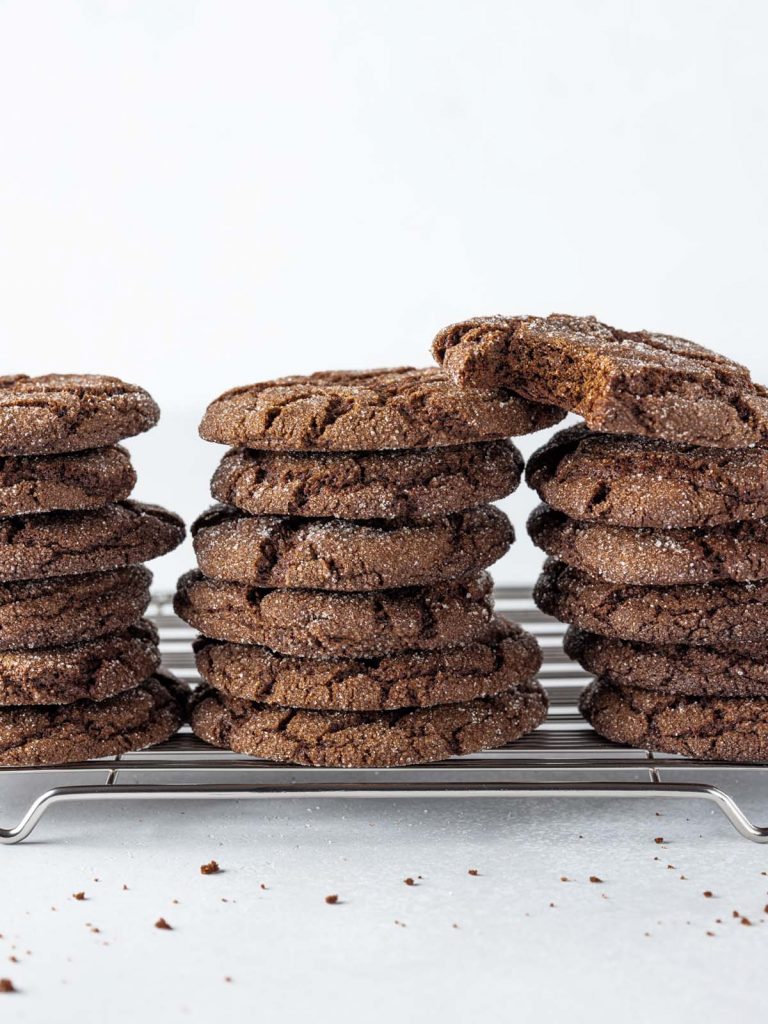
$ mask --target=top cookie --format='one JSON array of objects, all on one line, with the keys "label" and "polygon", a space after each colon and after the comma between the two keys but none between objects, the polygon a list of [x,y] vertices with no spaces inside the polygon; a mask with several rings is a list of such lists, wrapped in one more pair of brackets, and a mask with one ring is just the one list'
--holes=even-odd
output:
[{"label": "top cookie", "polygon": [[149,394],[141,388],[113,377],[97,375],[50,374],[37,377],[22,375],[0,377],[0,455],[51,454],[106,446],[152,428],[159,419],[159,408]]},{"label": "top cookie", "polygon": [[642,331],[628,332],[601,323],[594,318],[554,314],[547,317],[481,317],[446,327],[433,342],[433,354],[455,380],[463,385],[494,388],[507,387],[532,400],[552,404],[583,415],[589,427],[596,430],[663,438],[680,443],[730,448],[768,441],[768,390],[752,382],[747,368],[685,339]]},{"label": "top cookie", "polygon": [[554,407],[537,404],[505,390],[462,390],[437,368],[401,368],[364,371],[331,371],[279,379],[232,389],[210,403],[200,426],[200,435],[208,441],[275,451],[357,451],[430,447],[488,440],[528,433],[558,422],[565,415]]},{"label": "top cookie", "polygon": [[550,506],[574,519],[637,528],[698,528],[768,517],[768,447],[762,446],[734,450],[676,445],[660,440],[591,432],[580,424],[557,433],[530,457],[526,470],[526,481]]}]

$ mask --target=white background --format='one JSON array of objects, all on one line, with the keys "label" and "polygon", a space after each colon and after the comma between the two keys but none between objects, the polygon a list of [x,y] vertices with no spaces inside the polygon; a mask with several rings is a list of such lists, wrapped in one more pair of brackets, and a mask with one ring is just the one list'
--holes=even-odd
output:
[{"label": "white background", "polygon": [[[522,0],[271,0],[123,0],[4,0],[0,13],[0,372],[107,371],[147,386],[164,409],[160,428],[131,444],[140,475],[137,497],[164,503],[190,518],[207,503],[207,479],[221,451],[195,437],[204,405],[226,387],[290,372],[428,362],[430,338],[445,323],[482,312],[591,313],[620,326],[677,332],[750,364],[757,379],[768,380],[766,330],[768,7],[759,0]],[[714,1020],[755,1014],[764,994],[765,927],[732,924],[732,909],[762,919],[768,858],[701,809],[616,805],[400,806],[163,807],[61,812],[38,832],[40,845],[0,851],[0,951],[24,961],[4,967],[23,991],[2,1004],[3,1017],[39,1022],[93,1019],[438,1020]],[[522,542],[498,571],[505,581],[531,580],[540,557]],[[192,559],[187,549],[158,563],[158,584],[167,588]],[[523,492],[509,503],[519,532],[532,499]],[[203,880],[197,866],[215,855],[228,873]],[[729,923],[714,940],[704,935],[718,914]],[[159,913],[173,921],[173,934],[150,926]],[[401,878],[423,873],[425,886],[407,890]],[[339,891],[346,905],[329,909],[321,899]],[[584,881],[593,872],[607,879],[603,890]],[[652,843],[658,833],[672,839],[668,851]],[[91,899],[80,905],[68,896],[81,888]]]}]

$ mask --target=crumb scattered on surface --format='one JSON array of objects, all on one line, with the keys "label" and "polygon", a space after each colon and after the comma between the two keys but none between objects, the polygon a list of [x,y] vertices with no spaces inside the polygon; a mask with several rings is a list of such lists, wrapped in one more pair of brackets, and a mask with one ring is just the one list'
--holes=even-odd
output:
[{"label": "crumb scattered on surface", "polygon": [[259,889],[266,891],[267,890],[267,886],[263,883],[260,883]]},{"label": "crumb scattered on surface", "polygon": [[339,902],[339,898],[337,894],[330,894],[325,897],[325,903],[331,905],[337,904]]},{"label": "crumb scattered on surface", "polygon": [[658,836],[654,838],[654,842],[657,844],[661,844],[665,842],[664,837]]},{"label": "crumb scattered on surface", "polygon": [[159,917],[155,923],[154,927],[161,930],[172,930],[172,927],[167,921],[164,917]]},{"label": "crumb scattered on surface", "polygon": [[404,883],[408,886],[415,886],[416,884],[415,880],[411,877],[407,877],[404,879]]},{"label": "crumb scattered on surface", "polygon": [[479,876],[479,870],[475,868],[470,868],[472,869],[468,869],[468,875],[476,877]]},{"label": "crumb scattered on surface", "polygon": [[741,925],[750,926],[752,925],[752,921],[748,918],[746,916],[742,916],[740,919],[740,923]]},{"label": "crumb scattered on surface", "polygon": [[13,993],[17,991],[11,979],[7,978],[0,978],[0,993]]},{"label": "crumb scattered on surface", "polygon": [[78,901],[82,901],[86,900],[86,896],[84,891],[80,891],[72,894],[73,898]]},{"label": "crumb scattered on surface", "polygon": [[713,898],[714,894],[711,890],[705,890],[702,895],[706,898]]},{"label": "crumb scattered on surface", "polygon": [[595,884],[602,884],[603,880],[598,876],[592,874],[589,878],[589,882]]},{"label": "crumb scattered on surface", "polygon": [[211,861],[200,866],[200,872],[204,875],[210,875],[220,873],[221,869],[217,861],[212,859]]}]

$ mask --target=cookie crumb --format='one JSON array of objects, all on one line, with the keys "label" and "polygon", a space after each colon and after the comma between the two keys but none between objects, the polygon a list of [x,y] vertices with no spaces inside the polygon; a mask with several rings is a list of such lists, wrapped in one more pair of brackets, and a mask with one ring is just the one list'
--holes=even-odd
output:
[{"label": "cookie crumb", "polygon": [[705,934],[709,937],[715,937],[715,932],[708,930]]},{"label": "cookie crumb", "polygon": [[479,876],[479,872],[478,869],[474,868],[470,868],[469,870],[468,868],[468,875],[475,877]]},{"label": "cookie crumb", "polygon": [[752,921],[748,918],[746,916],[742,916],[740,919],[740,924],[743,925],[748,926],[752,926]]},{"label": "cookie crumb", "polygon": [[267,886],[263,883],[260,883],[259,889],[266,891],[267,890]]},{"label": "cookie crumb", "polygon": [[408,886],[415,886],[416,884],[415,880],[411,877],[406,877],[404,880],[404,884]]},{"label": "cookie crumb", "polygon": [[15,963],[19,963],[19,961],[18,957],[14,955],[10,955],[8,958],[9,962]]},{"label": "cookie crumb", "polygon": [[331,905],[338,904],[339,898],[337,894],[331,894],[326,896],[325,897],[325,903]]},{"label": "cookie crumb", "polygon": [[227,983],[231,983],[233,979],[232,978],[231,976],[226,976],[225,975],[224,980]]},{"label": "cookie crumb", "polygon": [[122,891],[129,891],[129,887],[125,884],[123,884],[122,887]]},{"label": "cookie crumb", "polygon": [[566,876],[561,876],[560,879],[561,882],[568,882],[571,880]]},{"label": "cookie crumb", "polygon": [[589,882],[595,884],[602,884],[603,880],[598,876],[592,874],[589,878]]},{"label": "cookie crumb", "polygon": [[661,844],[665,842],[664,837],[658,836],[654,838],[654,842],[657,844]]},{"label": "cookie crumb", "polygon": [[72,894],[73,898],[78,901],[86,901],[86,896],[84,891],[80,891]]},{"label": "cookie crumb", "polygon": [[172,926],[168,923],[164,917],[159,917],[155,923],[154,927],[161,930],[172,930]]},{"label": "cookie crumb", "polygon": [[211,861],[200,866],[200,873],[204,875],[210,875],[220,873],[221,869],[217,861],[212,859]]},{"label": "cookie crumb", "polygon": [[711,890],[705,890],[702,895],[706,898],[713,898],[714,894]]},{"label": "cookie crumb", "polygon": [[458,923],[453,922],[451,927],[454,929],[459,929],[459,927]]},{"label": "cookie crumb", "polygon": [[14,993],[18,991],[15,987],[11,979],[7,978],[0,978],[0,993]]}]

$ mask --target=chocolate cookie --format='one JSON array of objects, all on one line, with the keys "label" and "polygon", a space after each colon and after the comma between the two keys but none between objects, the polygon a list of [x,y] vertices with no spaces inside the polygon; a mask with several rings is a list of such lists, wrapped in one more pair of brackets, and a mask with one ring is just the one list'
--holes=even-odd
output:
[{"label": "chocolate cookie", "polygon": [[431,584],[439,580],[474,575],[500,558],[509,549],[515,534],[506,514],[490,505],[417,521],[381,520],[357,522],[335,519],[300,519],[288,517],[251,516],[229,506],[218,505],[205,513],[191,526],[200,570],[210,578],[240,581],[264,587],[299,588],[345,591],[365,591]]},{"label": "chocolate cookie", "polygon": [[632,687],[616,687],[606,681],[598,680],[587,687],[581,697],[580,710],[596,731],[609,740],[649,750],[678,754],[705,760],[755,763],[768,761],[768,700],[764,698],[688,697],[672,696]]},{"label": "chocolate cookie", "polygon": [[99,571],[146,561],[170,551],[181,543],[185,534],[183,522],[178,516],[157,506],[125,501],[98,509],[76,512],[52,512],[0,519],[0,580],[41,579]]},{"label": "chocolate cookie", "polygon": [[195,734],[213,745],[275,761],[327,767],[383,767],[436,761],[506,744],[534,730],[546,717],[547,697],[540,685],[535,681],[504,693],[463,703],[426,708],[376,712],[354,712],[301,710],[271,706],[230,698],[205,686],[193,695],[189,718]]},{"label": "chocolate cookie", "polygon": [[548,559],[534,589],[534,600],[541,610],[559,619],[600,635],[650,644],[682,644],[757,654],[766,650],[766,632],[768,628],[768,582],[752,583],[725,582],[702,585],[653,586],[619,585],[595,580],[555,559]]},{"label": "chocolate cookie", "polygon": [[0,650],[48,647],[73,644],[126,630],[139,619],[148,605],[152,573],[143,566],[129,566],[109,571],[54,579],[0,583]]},{"label": "chocolate cookie", "polygon": [[501,499],[518,488],[523,468],[522,456],[509,440],[399,451],[347,453],[278,453],[239,448],[226,452],[212,479],[212,497],[256,515],[299,515],[309,517],[337,517],[351,520],[413,518],[441,515]]},{"label": "chocolate cookie", "polygon": [[0,457],[0,517],[57,510],[77,510],[99,507],[111,502],[127,499],[135,484],[136,476],[128,452],[119,445],[79,452],[48,456],[16,456]]},{"label": "chocolate cookie", "polygon": [[679,645],[647,645],[603,637],[570,627],[565,636],[564,648],[567,655],[581,664],[587,671],[616,685],[643,688],[669,695],[738,697],[768,697],[768,659],[765,652],[753,655],[717,651],[711,648]]},{"label": "chocolate cookie", "polygon": [[165,740],[175,733],[183,722],[188,689],[166,672],[157,672],[154,676],[134,688],[100,702],[84,700],[62,706],[46,705],[0,708],[0,764],[17,766],[58,764],[76,762],[138,750]]},{"label": "chocolate cookie", "polygon": [[336,371],[284,378],[232,389],[210,403],[200,426],[200,434],[206,440],[244,447],[277,451],[349,451],[418,448],[491,440],[531,432],[558,422],[564,414],[554,408],[533,403],[509,391],[463,390],[436,368],[399,368],[364,371]]},{"label": "chocolate cookie", "polygon": [[84,699],[100,701],[136,686],[151,676],[160,666],[157,631],[147,619],[117,634],[64,646],[25,650],[0,651],[0,705],[65,704]]},{"label": "chocolate cookie", "polygon": [[159,409],[149,394],[141,388],[113,377],[97,375],[51,374],[37,377],[22,375],[0,377],[0,455],[51,454],[106,446],[149,429],[159,420]]},{"label": "chocolate cookie", "polygon": [[701,529],[675,530],[638,529],[572,520],[546,505],[540,505],[528,519],[528,531],[535,544],[549,554],[593,577],[616,583],[667,585],[731,580],[743,582],[768,578],[768,518]]},{"label": "chocolate cookie", "polygon": [[542,657],[536,640],[518,626],[499,618],[493,620],[484,636],[474,642],[433,651],[411,651],[374,659],[302,658],[282,655],[262,646],[225,643],[201,638],[193,645],[199,674],[214,688],[234,697],[266,704],[324,710],[376,711],[464,702],[496,694],[531,681],[539,669]]},{"label": "chocolate cookie", "polygon": [[746,368],[692,342],[662,334],[624,331],[598,322],[595,318],[552,314],[547,317],[482,317],[449,326],[436,335],[432,352],[454,380],[465,386],[509,389],[531,399],[582,414],[591,429],[663,438],[682,444],[740,447],[768,440],[768,390],[753,383]]},{"label": "chocolate cookie", "polygon": [[663,528],[687,528],[712,526],[768,516],[768,446],[728,450],[680,445],[653,439],[591,432],[581,424],[559,432],[529,458],[526,470],[526,481],[548,504],[574,519],[634,527]]},{"label": "chocolate cookie", "polygon": [[365,593],[339,593],[310,590],[263,590],[245,584],[210,580],[195,570],[180,578],[174,603],[175,613],[206,636],[228,641],[263,645],[281,653],[302,656],[376,657],[411,649],[433,649],[469,642],[485,635],[492,613],[492,581],[486,572],[470,579],[453,580],[427,587]]}]

